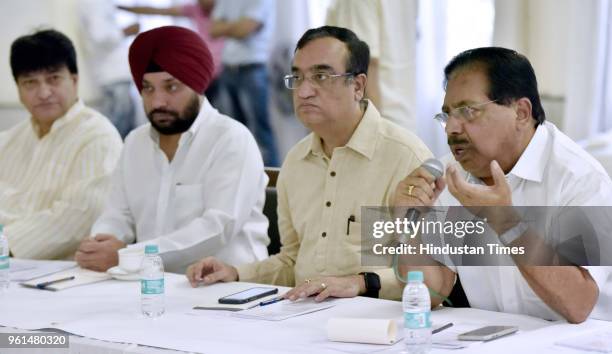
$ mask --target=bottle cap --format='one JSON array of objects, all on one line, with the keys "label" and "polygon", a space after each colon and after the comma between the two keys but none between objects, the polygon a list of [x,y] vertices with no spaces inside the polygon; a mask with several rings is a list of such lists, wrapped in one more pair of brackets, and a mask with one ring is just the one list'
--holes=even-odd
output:
[{"label": "bottle cap", "polygon": [[157,254],[158,252],[158,246],[156,245],[146,245],[145,248],[145,254]]},{"label": "bottle cap", "polygon": [[423,272],[421,271],[412,271],[408,273],[408,282],[415,281],[423,282],[424,278]]}]

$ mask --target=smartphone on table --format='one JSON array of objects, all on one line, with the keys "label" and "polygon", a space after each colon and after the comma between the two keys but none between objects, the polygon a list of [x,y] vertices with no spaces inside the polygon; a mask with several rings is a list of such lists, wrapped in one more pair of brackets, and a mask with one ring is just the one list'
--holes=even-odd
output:
[{"label": "smartphone on table", "polygon": [[488,326],[480,328],[460,334],[458,337],[459,340],[470,341],[488,341],[494,339],[517,332],[519,327],[513,326]]},{"label": "smartphone on table", "polygon": [[278,293],[278,288],[268,287],[255,287],[239,292],[221,298],[217,301],[221,304],[244,304],[264,297]]}]

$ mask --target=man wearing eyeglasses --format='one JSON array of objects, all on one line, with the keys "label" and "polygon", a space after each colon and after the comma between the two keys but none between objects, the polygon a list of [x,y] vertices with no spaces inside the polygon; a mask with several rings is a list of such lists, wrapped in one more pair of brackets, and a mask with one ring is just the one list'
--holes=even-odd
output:
[{"label": "man wearing eyeglasses", "polygon": [[[398,184],[394,205],[407,207],[430,206],[436,203],[446,206],[484,207],[497,207],[528,206],[610,206],[612,202],[612,182],[600,164],[549,122],[545,122],[545,113],[540,102],[535,74],[527,58],[509,49],[492,47],[469,50],[458,55],[445,68],[446,93],[441,113],[434,117],[444,126],[452,156],[446,159],[446,176],[436,179],[424,168],[418,168]],[[435,292],[448,297],[458,275],[471,307],[495,311],[525,314],[551,320],[565,319],[573,323],[580,323],[590,316],[609,319],[611,302],[604,286],[610,274],[608,267],[583,267],[571,262],[564,266],[546,267],[523,263],[517,257],[506,256],[513,266],[473,267],[435,263],[432,267],[424,267],[426,284]],[[496,240],[505,246],[524,246],[529,253],[548,246],[533,236],[542,231],[522,222],[508,211],[485,219]],[[443,298],[432,295],[432,305],[436,306]],[[410,270],[410,266],[403,266],[402,271]],[[484,211],[500,209],[480,208]],[[414,261],[405,257],[404,262]],[[545,229],[543,234],[550,235]]]},{"label": "man wearing eyeglasses", "polygon": [[369,47],[348,29],[326,26],[307,31],[298,42],[290,75],[285,78],[286,87],[292,91],[296,116],[313,132],[291,149],[283,165],[277,182],[278,194],[278,222],[282,246],[280,253],[262,261],[243,266],[233,267],[211,258],[204,259],[188,268],[187,276],[193,286],[221,281],[247,281],[296,287],[283,296],[293,299],[315,295],[318,302],[328,297],[352,297],[361,295],[391,299],[400,299],[403,286],[396,278],[391,267],[366,267],[361,264],[361,206],[387,205],[396,186],[406,172],[414,169],[432,154],[416,136],[393,123],[383,119],[372,103],[364,99],[369,59]]}]

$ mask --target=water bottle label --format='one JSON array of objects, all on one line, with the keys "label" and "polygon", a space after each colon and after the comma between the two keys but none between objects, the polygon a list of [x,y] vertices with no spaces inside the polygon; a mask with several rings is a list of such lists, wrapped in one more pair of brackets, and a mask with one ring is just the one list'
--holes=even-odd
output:
[{"label": "water bottle label", "polygon": [[0,256],[0,270],[10,269],[9,268],[9,257],[7,256]]},{"label": "water bottle label", "polygon": [[164,292],[164,279],[162,278],[163,279],[149,280],[141,280],[141,293],[144,294],[148,295],[155,294],[163,294]]},{"label": "water bottle label", "polygon": [[404,328],[416,329],[427,328],[431,327],[430,317],[430,313],[428,310],[427,312],[415,313],[410,313],[408,312],[404,313]]}]

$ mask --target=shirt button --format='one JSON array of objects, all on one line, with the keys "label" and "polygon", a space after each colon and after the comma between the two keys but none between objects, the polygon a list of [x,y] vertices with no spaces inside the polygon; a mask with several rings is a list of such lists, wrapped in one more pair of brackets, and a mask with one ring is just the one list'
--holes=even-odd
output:
[{"label": "shirt button", "polygon": [[329,201],[327,201],[326,204],[327,207],[330,207],[331,206],[331,202]]},{"label": "shirt button", "polygon": [[323,238],[327,237],[326,236],[326,232],[323,232],[322,235]]},{"label": "shirt button", "polygon": [[336,176],[336,172],[335,171],[331,171],[330,173],[331,177],[335,177]]}]

